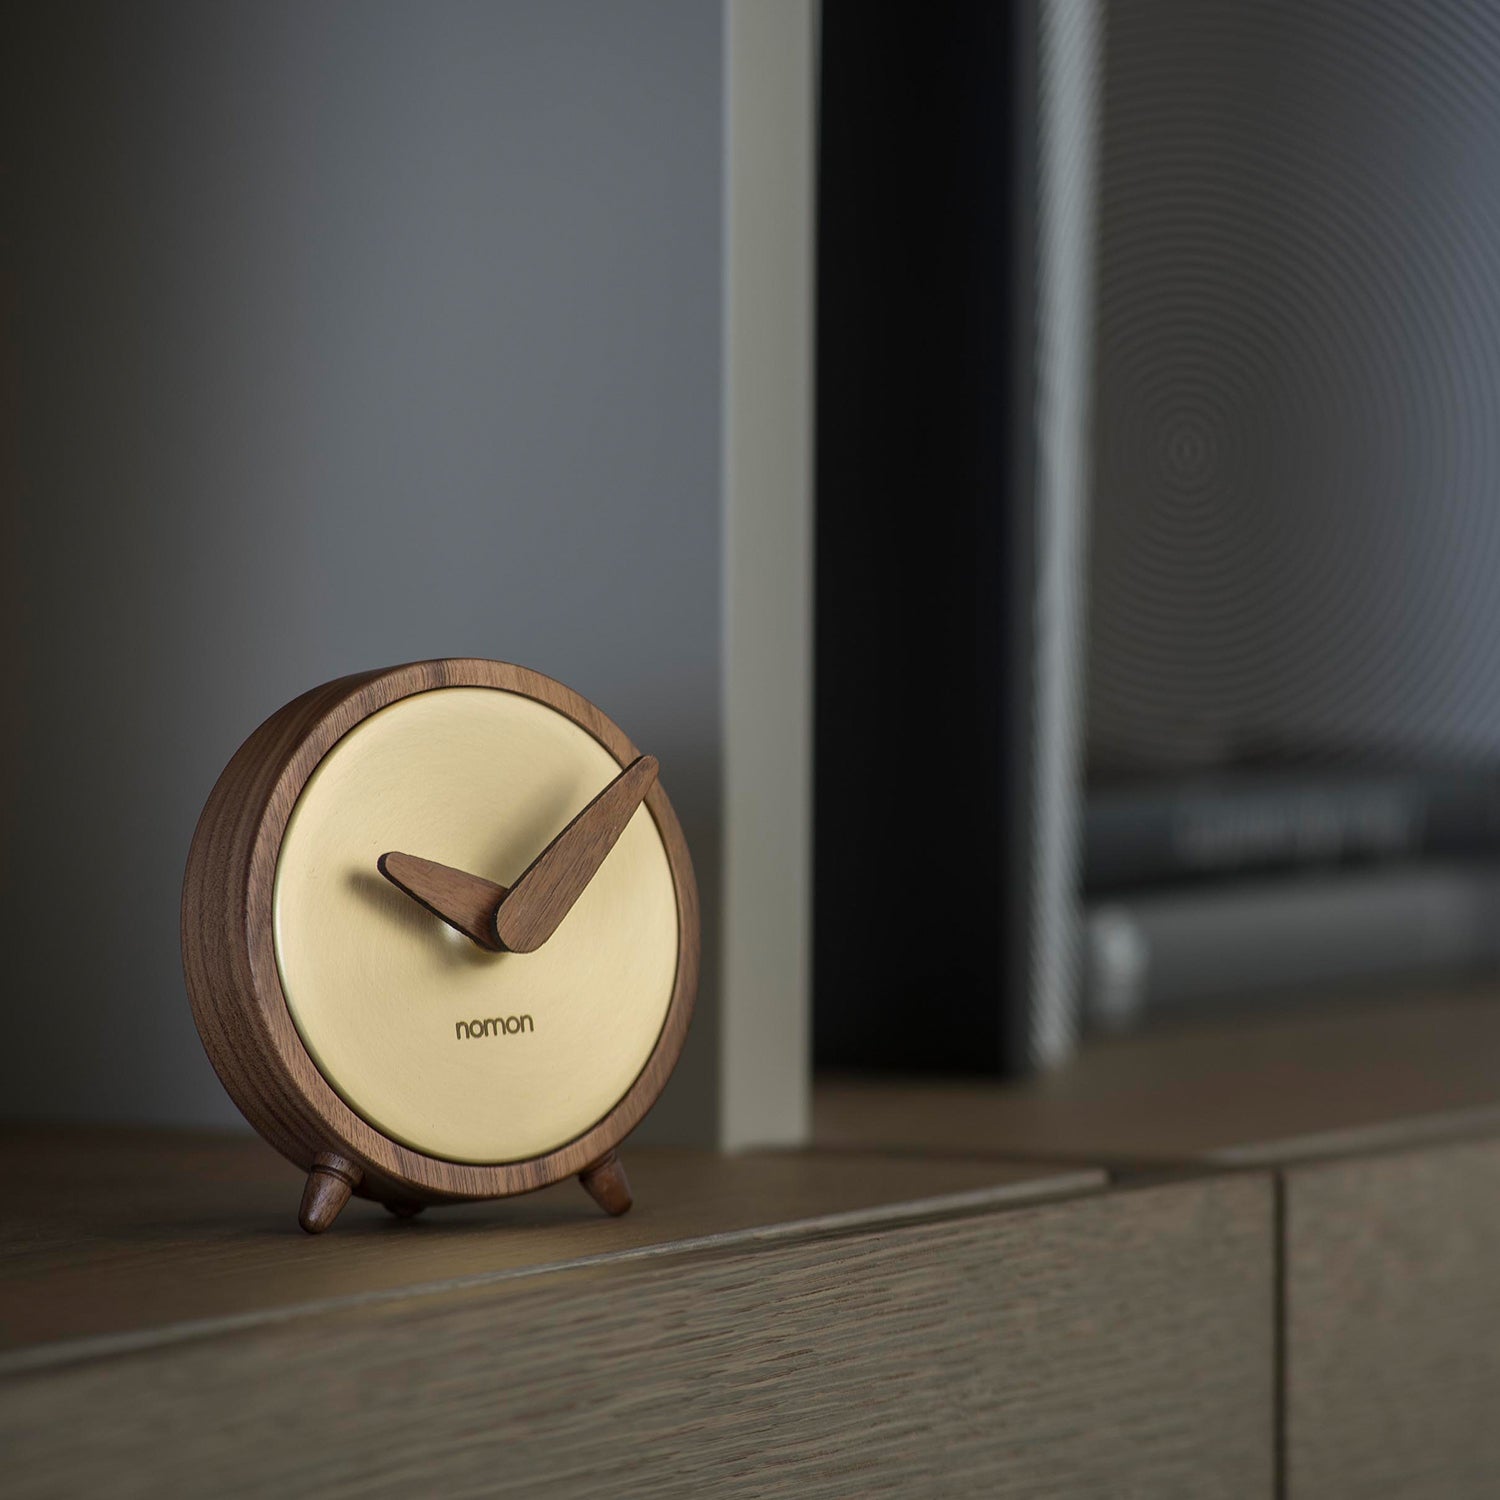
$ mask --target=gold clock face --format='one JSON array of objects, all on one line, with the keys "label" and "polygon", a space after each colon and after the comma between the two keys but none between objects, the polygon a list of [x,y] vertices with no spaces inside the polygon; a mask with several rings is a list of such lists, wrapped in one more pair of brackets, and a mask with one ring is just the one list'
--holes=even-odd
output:
[{"label": "gold clock face", "polygon": [[485,952],[382,878],[376,863],[385,851],[402,850],[510,886],[554,836],[622,770],[611,754],[569,717],[521,692],[456,686],[403,697],[360,722],[332,746],[308,780],[292,812],[279,850],[273,903],[274,945],[283,993],[301,1040],[325,1078],[352,1109],[384,1135],[427,1155],[464,1163],[507,1163],[543,1155],[589,1130],[625,1095],[655,1048],[672,997],[678,952],[678,913],[671,866],[651,812],[642,805],[562,923],[535,953]]}]

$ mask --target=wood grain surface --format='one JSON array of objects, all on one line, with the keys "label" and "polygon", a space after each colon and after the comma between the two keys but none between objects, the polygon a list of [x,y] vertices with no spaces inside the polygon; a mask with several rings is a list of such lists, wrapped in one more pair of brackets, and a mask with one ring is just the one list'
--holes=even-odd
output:
[{"label": "wood grain surface", "polygon": [[1130,1167],[1185,1162],[1252,1164],[1284,1162],[1500,1129],[1500,986],[1487,986],[1321,1003],[1298,1015],[1282,1013],[1086,1044],[1076,1059],[1053,1074],[1017,1084],[955,1080],[915,1082],[876,1077],[820,1079],[814,1097],[815,1141],[822,1146],[981,1152]]},{"label": "wood grain surface", "polygon": [[408,1222],[394,1220],[370,1203],[351,1203],[335,1236],[308,1240],[286,1212],[298,1189],[298,1173],[251,1135],[79,1128],[0,1131],[0,1178],[7,1187],[7,1211],[0,1219],[0,1371],[74,1355],[68,1341],[84,1340],[99,1348],[177,1337],[188,1324],[282,1317],[359,1298],[411,1295],[448,1283],[537,1274],[550,1268],[654,1253],[686,1243],[734,1236],[773,1237],[799,1225],[847,1216],[868,1224],[1099,1189],[1104,1174],[1042,1166],[788,1152],[733,1156],[651,1147],[633,1151],[629,1170],[642,1199],[627,1217],[607,1220],[571,1181],[518,1199],[460,1205]]},{"label": "wood grain surface", "polygon": [[335,1093],[309,1057],[288,1012],[275,956],[272,917],[277,856],[294,803],[321,758],[338,739],[370,714],[410,694],[448,686],[483,687],[522,693],[565,715],[594,737],[624,767],[637,760],[639,753],[621,729],[586,699],[552,679],[522,667],[479,659],[450,659],[416,663],[348,677],[315,688],[276,712],[241,746],[211,792],[194,836],[183,883],[182,930],[184,973],[195,1020],[214,1069],[249,1122],[290,1161],[308,1171],[319,1153],[334,1153],[361,1167],[358,1193],[396,1206],[414,1201],[442,1202],[530,1191],[591,1167],[630,1132],[659,1096],[685,1041],[697,990],[700,928],[696,882],[681,826],[658,780],[645,797],[671,866],[678,907],[679,950],[674,986],[657,1047],[622,1100],[582,1136],[539,1158],[505,1165],[473,1165],[440,1160],[396,1143],[370,1126]]},{"label": "wood grain surface", "polygon": [[827,1226],[777,1240],[726,1240],[673,1253],[302,1316],[121,1356],[42,1369],[0,1385],[0,1435],[14,1498],[64,1493],[589,1496],[1104,1496],[1269,1497],[1272,1492],[1271,1186],[1261,1174],[1241,1174],[880,1228]]},{"label": "wood grain surface", "polygon": [[1479,1500],[1500,1494],[1500,1140],[1448,1145],[1366,1159],[1296,1167],[1285,1172],[1286,1402],[1286,1493],[1293,1500],[1341,1500],[1345,1497],[1409,1497],[1413,1500]]}]

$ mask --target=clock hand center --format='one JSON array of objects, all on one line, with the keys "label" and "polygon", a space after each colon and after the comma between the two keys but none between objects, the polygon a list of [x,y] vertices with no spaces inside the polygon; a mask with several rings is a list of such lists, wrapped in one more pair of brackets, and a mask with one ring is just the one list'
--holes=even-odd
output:
[{"label": "clock hand center", "polygon": [[582,894],[656,780],[659,768],[654,756],[640,756],[621,772],[547,845],[510,889],[444,864],[396,851],[383,854],[376,863],[382,875],[414,900],[487,951],[533,952],[546,942]]},{"label": "clock hand center", "polygon": [[381,855],[376,865],[384,877],[423,907],[487,951],[500,951],[501,945],[495,930],[494,915],[507,893],[505,887],[458,869],[402,852],[393,851]]}]

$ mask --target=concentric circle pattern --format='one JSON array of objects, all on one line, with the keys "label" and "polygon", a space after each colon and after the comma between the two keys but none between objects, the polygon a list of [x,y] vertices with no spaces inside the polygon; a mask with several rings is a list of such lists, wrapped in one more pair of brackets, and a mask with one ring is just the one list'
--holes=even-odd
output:
[{"label": "concentric circle pattern", "polygon": [[1407,759],[1500,758],[1500,7],[1433,0],[1418,4],[1348,0],[1137,0],[1109,9],[1101,157],[1090,621],[1089,738],[1096,765],[1188,766],[1261,753],[1359,752]]}]

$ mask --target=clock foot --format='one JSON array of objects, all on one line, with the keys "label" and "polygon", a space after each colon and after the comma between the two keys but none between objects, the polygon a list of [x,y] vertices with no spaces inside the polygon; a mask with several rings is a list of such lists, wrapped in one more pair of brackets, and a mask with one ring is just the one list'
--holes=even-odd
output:
[{"label": "clock foot", "polygon": [[622,1215],[631,1208],[633,1200],[627,1175],[615,1152],[611,1150],[602,1158],[579,1174],[579,1181],[599,1207],[612,1216]]},{"label": "clock foot", "polygon": [[315,1159],[304,1189],[299,1214],[299,1225],[309,1234],[322,1233],[331,1227],[363,1176],[362,1169],[355,1163],[336,1153],[320,1153]]},{"label": "clock foot", "polygon": [[404,1200],[383,1200],[383,1205],[390,1214],[402,1219],[409,1219],[415,1217],[423,1211],[425,1204],[405,1198]]}]

